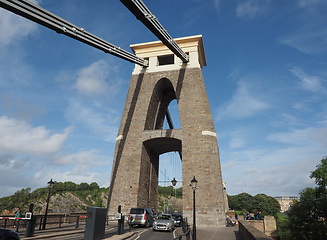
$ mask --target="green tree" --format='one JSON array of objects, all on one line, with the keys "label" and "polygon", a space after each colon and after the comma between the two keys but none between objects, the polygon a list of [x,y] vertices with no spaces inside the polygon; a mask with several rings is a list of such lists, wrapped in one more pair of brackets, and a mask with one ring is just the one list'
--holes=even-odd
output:
[{"label": "green tree", "polygon": [[65,190],[68,191],[75,191],[77,187],[77,184],[74,183],[70,181],[66,181],[64,184]]},{"label": "green tree", "polygon": [[98,184],[96,182],[92,182],[90,185],[90,189],[93,190],[91,189],[96,190],[94,189],[98,190],[99,188]]},{"label": "green tree", "polygon": [[258,194],[254,197],[247,193],[243,193],[233,196],[228,196],[229,206],[232,209],[239,211],[255,213],[259,210],[260,211],[265,215],[269,215],[276,216],[276,214],[280,212],[280,205],[277,200],[270,196],[268,196],[264,194]]},{"label": "green tree", "polygon": [[81,183],[81,184],[77,186],[77,190],[90,190],[90,187],[88,183]]},{"label": "green tree", "polygon": [[319,186],[315,188],[307,188],[301,191],[300,196],[300,201],[293,204],[288,213],[289,221],[288,225],[291,232],[291,237],[286,239],[295,239],[300,240],[304,239],[327,240],[327,223],[326,225],[327,217],[327,192],[326,188],[327,180],[327,156],[321,160],[321,164],[317,165],[317,169],[310,174],[310,178],[315,178],[315,182]]},{"label": "green tree", "polygon": [[257,210],[262,211],[263,215],[269,215],[274,216],[278,213],[280,212],[280,205],[276,199],[270,196],[268,196],[264,194],[259,194],[254,197],[253,212]]},{"label": "green tree", "polygon": [[254,210],[252,209],[255,209],[254,197],[247,193],[243,193],[233,196],[228,196],[229,207],[232,209],[246,212],[250,212]]}]

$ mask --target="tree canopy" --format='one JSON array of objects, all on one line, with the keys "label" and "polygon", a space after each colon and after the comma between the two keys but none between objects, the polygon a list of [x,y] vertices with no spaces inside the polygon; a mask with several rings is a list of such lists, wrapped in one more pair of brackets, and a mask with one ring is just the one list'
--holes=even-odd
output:
[{"label": "tree canopy", "polygon": [[228,196],[229,207],[234,210],[242,211],[246,213],[249,212],[256,213],[254,212],[260,211],[265,215],[274,215],[280,212],[280,206],[278,202],[274,197],[268,196],[264,194],[258,194],[255,196],[253,196],[247,193],[243,193],[236,195],[232,196]]},{"label": "tree canopy", "polygon": [[286,239],[292,240],[294,239],[301,240],[308,239],[323,240],[327,240],[327,191],[326,187],[327,183],[327,157],[325,157],[321,160],[321,164],[317,165],[317,169],[311,173],[310,178],[315,178],[315,182],[318,186],[314,188],[307,188],[301,191],[300,196],[300,200],[293,204],[288,213],[289,221],[286,226],[290,232]]}]

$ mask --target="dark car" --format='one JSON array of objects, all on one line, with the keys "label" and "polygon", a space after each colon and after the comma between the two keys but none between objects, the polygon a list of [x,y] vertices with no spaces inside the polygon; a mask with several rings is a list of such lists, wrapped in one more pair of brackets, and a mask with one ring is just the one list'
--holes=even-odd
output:
[{"label": "dark car", "polygon": [[14,231],[13,230],[0,228],[0,240],[20,240],[20,236],[19,233],[18,233]]},{"label": "dark car", "polygon": [[180,227],[182,223],[183,219],[183,218],[182,214],[177,213],[173,213],[172,215],[174,220],[174,224],[176,227]]}]

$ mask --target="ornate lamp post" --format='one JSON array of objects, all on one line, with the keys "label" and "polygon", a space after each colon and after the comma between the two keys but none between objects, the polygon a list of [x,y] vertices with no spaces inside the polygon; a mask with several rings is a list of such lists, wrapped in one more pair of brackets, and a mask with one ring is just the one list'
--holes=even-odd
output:
[{"label": "ornate lamp post", "polygon": [[177,182],[177,180],[175,178],[175,176],[171,182],[174,187],[176,186]]},{"label": "ornate lamp post", "polygon": [[[175,176],[171,182],[174,188],[176,186],[177,182],[177,180],[175,178]],[[176,198],[176,189],[173,189],[175,194],[174,194]]]},{"label": "ornate lamp post", "polygon": [[42,229],[45,230],[47,217],[49,203],[51,191],[51,189],[54,183],[52,180],[52,178],[47,184],[49,185],[49,189],[47,201],[46,209],[44,218],[43,225]]},{"label": "ornate lamp post", "polygon": [[195,191],[197,188],[197,182],[199,182],[195,179],[195,175],[194,177],[191,181],[191,186],[193,190],[193,236],[192,240],[196,240],[196,220],[195,203]]}]

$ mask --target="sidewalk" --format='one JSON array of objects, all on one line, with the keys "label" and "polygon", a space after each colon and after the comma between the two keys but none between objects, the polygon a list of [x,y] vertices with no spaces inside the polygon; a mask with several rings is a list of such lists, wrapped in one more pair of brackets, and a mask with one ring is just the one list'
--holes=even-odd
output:
[{"label": "sidewalk", "polygon": [[240,240],[239,234],[238,231],[238,226],[233,226],[235,227],[208,227],[202,228],[198,227],[196,237],[197,235],[197,240]]},{"label": "sidewalk", "polygon": [[[202,227],[204,228],[198,227],[197,230],[197,240],[240,240],[238,232],[238,226],[233,226],[235,227]],[[106,240],[122,240],[133,239],[134,233],[130,232],[119,235],[115,235],[109,238],[104,239]],[[184,236],[183,239],[187,239]]]}]

